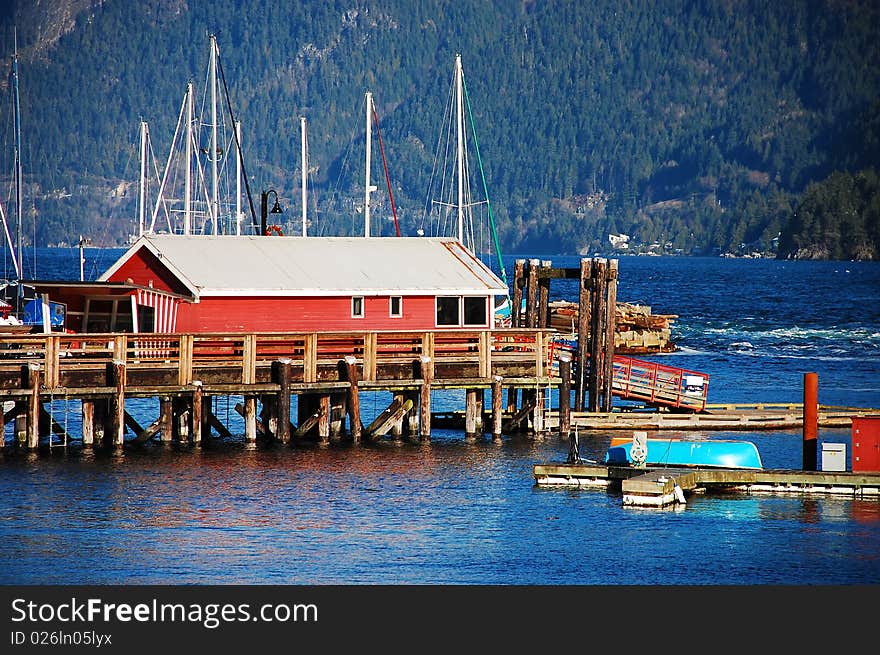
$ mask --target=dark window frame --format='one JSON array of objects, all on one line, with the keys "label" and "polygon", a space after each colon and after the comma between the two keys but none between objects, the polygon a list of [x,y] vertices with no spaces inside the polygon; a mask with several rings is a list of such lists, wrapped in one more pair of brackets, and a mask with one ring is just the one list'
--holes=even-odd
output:
[{"label": "dark window frame", "polygon": [[[365,304],[363,296],[351,296],[351,318],[361,319],[365,318]],[[359,304],[359,311],[360,312],[356,311]]]},{"label": "dark window frame", "polygon": [[[389,296],[389,318],[403,318],[403,296]],[[397,300],[397,312],[395,312],[394,308],[395,300]]]}]

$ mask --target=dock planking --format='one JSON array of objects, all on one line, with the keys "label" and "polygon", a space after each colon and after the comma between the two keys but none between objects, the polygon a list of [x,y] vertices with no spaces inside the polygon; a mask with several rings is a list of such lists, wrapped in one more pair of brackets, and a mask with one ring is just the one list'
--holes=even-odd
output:
[{"label": "dock planking", "polygon": [[771,493],[836,496],[880,500],[880,472],[832,472],[767,469],[733,469],[717,468],[612,466],[595,463],[561,463],[557,464],[538,464],[532,467],[536,485],[544,487],[573,487],[619,489],[622,493],[622,504],[643,507],[662,507],[686,503],[687,494],[713,492],[755,494]]}]

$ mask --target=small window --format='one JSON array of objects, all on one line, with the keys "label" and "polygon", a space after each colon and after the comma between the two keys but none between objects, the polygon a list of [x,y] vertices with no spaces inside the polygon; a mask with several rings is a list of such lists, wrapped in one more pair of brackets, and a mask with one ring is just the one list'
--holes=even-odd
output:
[{"label": "small window", "polygon": [[402,297],[398,296],[390,296],[390,317],[402,317]]},{"label": "small window", "polygon": [[351,306],[352,314],[352,318],[364,318],[364,297],[356,296],[352,298],[352,302]]},{"label": "small window", "polygon": [[436,297],[436,324],[440,326],[460,325],[459,308],[459,297],[455,296],[453,297]]},{"label": "small window", "polygon": [[469,326],[487,326],[487,322],[486,297],[463,297],[464,313],[464,325]]}]

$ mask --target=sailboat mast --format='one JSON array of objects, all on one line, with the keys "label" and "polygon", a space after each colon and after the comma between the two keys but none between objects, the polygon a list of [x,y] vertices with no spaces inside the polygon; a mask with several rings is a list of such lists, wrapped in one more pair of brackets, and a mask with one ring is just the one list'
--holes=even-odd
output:
[{"label": "sailboat mast", "polygon": [[146,204],[146,176],[147,154],[148,126],[146,121],[141,121],[140,150],[140,167],[139,190],[139,209],[138,232],[139,237],[143,235],[144,231]]},{"label": "sailboat mast", "polygon": [[[19,90],[18,58],[17,49],[17,29],[14,34],[13,74],[14,94],[15,167],[17,226],[17,266],[19,277],[23,276],[22,244],[23,224],[23,181],[21,148],[21,124]],[[23,293],[23,288],[19,284],[19,299]]]},{"label": "sailboat mast", "polygon": [[[235,231],[236,235],[240,235],[241,231],[241,219],[242,221],[241,202],[242,198],[241,193],[241,182],[242,174],[241,157],[237,155],[236,158],[236,202],[235,225]],[[241,121],[236,121],[235,125],[236,139],[238,147],[240,147],[241,141]]]},{"label": "sailboat mast", "polygon": [[455,60],[455,82],[457,145],[457,166],[458,188],[458,240],[464,244],[464,130],[463,91],[461,56],[457,54]]},{"label": "sailboat mast", "polygon": [[186,130],[185,134],[186,142],[185,154],[186,162],[185,180],[184,203],[184,234],[187,235],[191,234],[192,217],[192,170],[193,148],[193,85],[191,81],[187,86],[185,111],[186,115]]},{"label": "sailboat mast", "polygon": [[307,237],[307,173],[308,169],[307,150],[306,118],[302,116],[300,120],[301,128],[301,191],[302,213],[302,236]]},{"label": "sailboat mast", "polygon": [[370,201],[371,185],[370,181],[371,177],[371,122],[372,98],[371,92],[366,92],[365,96],[366,114],[366,146],[365,169],[365,197],[364,210],[365,228],[364,237],[370,237]]},{"label": "sailboat mast", "polygon": [[211,35],[210,40],[211,49],[210,66],[211,99],[212,105],[212,123],[210,152],[212,171],[212,200],[211,213],[213,232],[216,235],[219,213],[219,192],[217,160],[218,156],[217,113],[217,87],[216,58],[218,48],[215,35]]}]

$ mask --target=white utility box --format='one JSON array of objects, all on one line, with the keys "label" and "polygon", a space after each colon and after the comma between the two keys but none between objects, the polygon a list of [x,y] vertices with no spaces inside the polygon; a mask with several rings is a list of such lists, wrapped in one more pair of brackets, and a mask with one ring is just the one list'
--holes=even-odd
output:
[{"label": "white utility box", "polygon": [[846,472],[846,443],[822,443],[822,471]]}]

